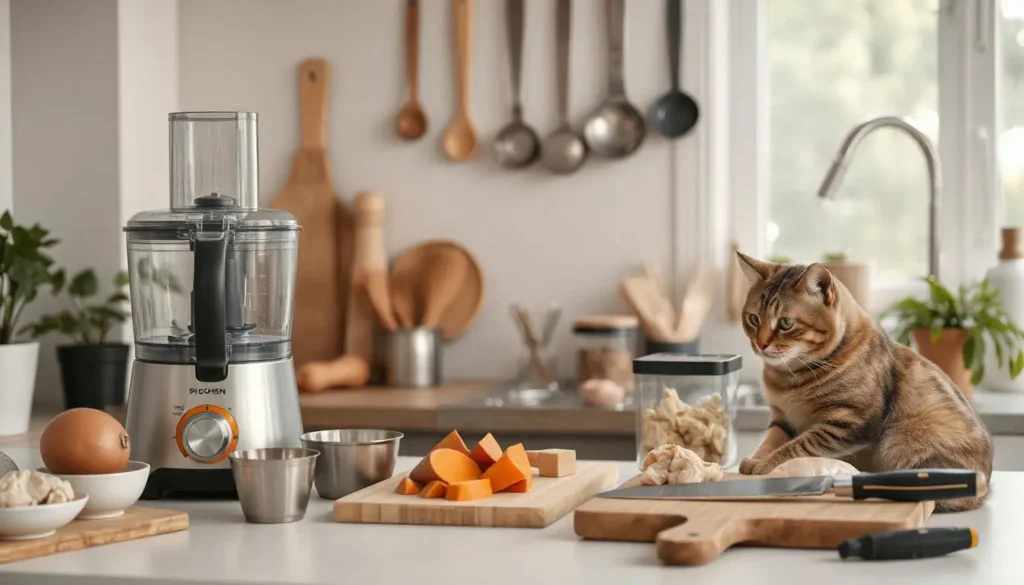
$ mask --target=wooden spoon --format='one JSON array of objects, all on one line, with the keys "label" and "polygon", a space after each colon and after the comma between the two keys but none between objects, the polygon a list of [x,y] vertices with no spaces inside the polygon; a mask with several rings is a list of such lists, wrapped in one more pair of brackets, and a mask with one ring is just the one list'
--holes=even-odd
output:
[{"label": "wooden spoon", "polygon": [[409,329],[416,327],[419,320],[416,294],[416,271],[413,266],[406,269],[396,264],[390,276],[390,303],[396,319],[400,328]]},{"label": "wooden spoon", "polygon": [[698,267],[697,273],[687,290],[680,311],[679,319],[675,327],[674,336],[678,341],[687,342],[695,340],[698,336],[713,303],[713,297],[716,286],[714,272],[710,267],[702,265]]},{"label": "wooden spoon", "polygon": [[408,88],[408,95],[407,100],[401,109],[396,121],[397,132],[403,138],[409,140],[417,140],[426,133],[428,126],[427,117],[418,100],[418,55],[419,33],[419,0],[407,0],[406,7],[406,57]]},{"label": "wooden spoon", "polygon": [[392,309],[389,287],[388,277],[385,272],[372,272],[364,275],[365,283],[365,291],[379,323],[387,330],[392,332],[399,329],[395,314]]},{"label": "wooden spoon", "polygon": [[467,259],[458,250],[450,248],[441,248],[433,251],[426,259],[420,292],[422,301],[421,306],[423,310],[421,324],[426,327],[437,327],[440,323],[446,309],[450,306],[465,278],[469,267]]},{"label": "wooden spoon", "polygon": [[444,152],[452,161],[465,161],[474,157],[478,149],[478,138],[476,129],[471,119],[469,111],[470,93],[470,79],[473,8],[473,0],[453,0],[456,53],[457,85],[459,102],[456,117],[446,130],[443,139]]}]

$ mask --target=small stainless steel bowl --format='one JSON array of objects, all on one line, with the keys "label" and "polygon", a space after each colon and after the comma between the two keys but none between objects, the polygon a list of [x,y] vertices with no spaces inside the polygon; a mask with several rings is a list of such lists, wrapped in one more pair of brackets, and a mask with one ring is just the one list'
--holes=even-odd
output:
[{"label": "small stainless steel bowl", "polygon": [[264,448],[232,452],[229,456],[230,463],[245,520],[256,523],[285,523],[301,520],[304,516],[308,505],[316,463],[319,453],[315,450],[299,448]]},{"label": "small stainless steel bowl", "polygon": [[319,496],[326,499],[337,499],[389,478],[393,473],[403,432],[383,430],[340,429],[319,431],[303,434],[300,438],[303,446],[322,453],[315,470],[315,483]]}]

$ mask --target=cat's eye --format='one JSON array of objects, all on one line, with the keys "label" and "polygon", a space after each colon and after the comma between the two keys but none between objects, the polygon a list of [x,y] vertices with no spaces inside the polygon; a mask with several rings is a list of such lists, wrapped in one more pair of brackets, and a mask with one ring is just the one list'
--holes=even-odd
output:
[{"label": "cat's eye", "polygon": [[787,317],[783,317],[778,320],[778,325],[779,329],[783,331],[787,331],[793,328],[794,324],[794,319]]},{"label": "cat's eye", "polygon": [[758,327],[760,324],[760,320],[758,315],[753,313],[748,313],[746,319],[748,324],[752,327]]}]

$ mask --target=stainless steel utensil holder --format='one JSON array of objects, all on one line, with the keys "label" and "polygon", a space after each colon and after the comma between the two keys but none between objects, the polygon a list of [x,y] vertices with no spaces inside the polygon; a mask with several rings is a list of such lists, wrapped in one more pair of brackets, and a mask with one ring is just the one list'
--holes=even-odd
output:
[{"label": "stainless steel utensil holder", "polygon": [[443,378],[442,366],[443,344],[440,329],[421,327],[393,332],[387,338],[386,379],[387,385],[395,387],[432,387],[441,385]]}]

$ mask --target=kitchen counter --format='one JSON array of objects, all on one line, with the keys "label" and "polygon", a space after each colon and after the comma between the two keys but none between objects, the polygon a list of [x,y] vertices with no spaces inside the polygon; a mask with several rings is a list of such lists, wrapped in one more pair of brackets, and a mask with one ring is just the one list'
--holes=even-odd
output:
[{"label": "kitchen counter", "polygon": [[[861,583],[883,584],[927,581],[932,585],[969,583],[976,585],[1019,582],[1018,548],[1024,534],[1024,473],[997,472],[993,478],[994,494],[985,508],[971,513],[932,516],[929,526],[972,526],[980,532],[980,548],[934,559],[893,562],[840,562],[835,551],[745,548],[728,551],[717,561],[702,567],[663,567],[657,560],[653,544],[581,541],[573,532],[571,514],[545,529],[524,529],[338,524],[330,520],[331,502],[314,497],[304,521],[282,525],[245,524],[237,502],[160,501],[159,506],[189,511],[192,520],[189,531],[71,552],[0,566],[0,584],[35,585],[137,583],[269,583],[292,584],[331,583],[475,583],[519,585],[541,583],[604,585],[693,582],[743,584],[775,584],[784,578],[787,585]],[[8,451],[22,467],[39,463],[32,448],[16,448]],[[637,471],[632,463],[621,463],[620,480],[628,478]],[[401,457],[398,471],[408,470],[417,460]]]}]

